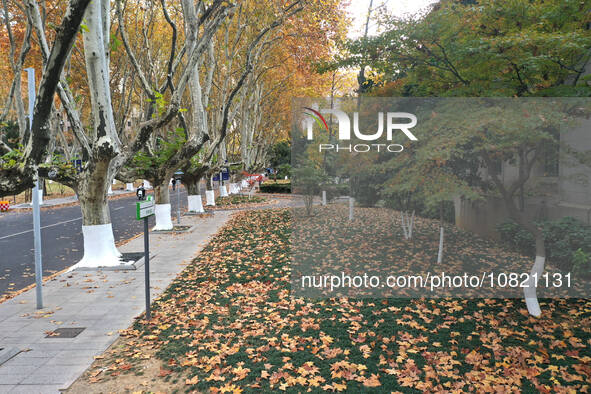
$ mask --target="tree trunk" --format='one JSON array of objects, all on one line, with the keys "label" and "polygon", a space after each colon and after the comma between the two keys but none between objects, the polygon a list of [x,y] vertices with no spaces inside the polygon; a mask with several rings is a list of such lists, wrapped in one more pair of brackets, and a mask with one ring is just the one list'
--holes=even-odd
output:
[{"label": "tree trunk", "polygon": [[204,212],[201,194],[200,191],[200,187],[201,177],[197,178],[192,178],[186,185],[188,193],[188,211],[191,212],[203,213]]},{"label": "tree trunk", "polygon": [[155,185],[154,190],[156,206],[155,207],[155,214],[156,224],[153,230],[159,231],[164,230],[172,230],[173,228],[171,210],[169,187],[169,182],[167,177],[166,180],[162,182],[154,182]]},{"label": "tree trunk", "polygon": [[108,267],[117,266],[123,262],[120,260],[121,254],[117,249],[115,244],[107,198],[106,199],[107,190],[111,182],[108,173],[108,162],[99,163],[94,171],[89,173],[81,181],[78,186],[76,191],[78,195],[82,214],[82,231],[84,239],[84,255],[81,261],[76,264],[72,269],[82,267]]},{"label": "tree trunk", "polygon": [[504,201],[510,217],[533,235],[535,239],[536,248],[536,257],[534,263],[530,272],[530,276],[528,281],[524,288],[524,297],[528,311],[532,316],[539,317],[542,313],[538,302],[536,285],[544,271],[546,258],[545,243],[542,231],[533,223],[527,220],[515,204],[513,198],[506,193],[503,193]]},{"label": "tree trunk", "polygon": [[530,273],[530,275],[527,286],[524,287],[524,295],[527,308],[529,313],[533,316],[538,317],[541,315],[541,311],[538,300],[536,285],[544,271],[545,267],[546,252],[545,251],[545,243],[542,231],[541,231],[533,225],[530,225],[525,227],[535,236],[536,248],[536,257]]},{"label": "tree trunk", "polygon": [[441,201],[440,204],[440,232],[439,247],[438,254],[437,263],[440,264],[442,263],[443,251],[444,239],[444,235],[443,214],[443,201]]}]

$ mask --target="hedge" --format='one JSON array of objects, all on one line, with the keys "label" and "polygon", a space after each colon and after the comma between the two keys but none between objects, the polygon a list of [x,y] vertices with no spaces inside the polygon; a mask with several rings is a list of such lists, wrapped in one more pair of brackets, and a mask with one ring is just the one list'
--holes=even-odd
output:
[{"label": "hedge", "polygon": [[291,193],[291,183],[263,183],[260,187],[260,192],[263,193]]}]

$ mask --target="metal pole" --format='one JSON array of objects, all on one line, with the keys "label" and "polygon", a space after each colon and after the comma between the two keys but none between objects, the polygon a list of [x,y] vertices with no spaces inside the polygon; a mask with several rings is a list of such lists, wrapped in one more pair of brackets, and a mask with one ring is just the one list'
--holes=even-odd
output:
[{"label": "metal pole", "polygon": [[180,180],[177,180],[177,186],[176,184],[177,192],[177,224],[180,224],[181,213],[180,192]]},{"label": "metal pole", "polygon": [[[41,241],[40,218],[39,184],[38,175],[33,190],[32,202],[33,206],[33,224],[34,242],[35,264],[36,290],[36,309],[43,309],[42,286],[42,279],[43,275],[42,266],[42,248]],[[35,70],[32,68],[26,68],[28,80],[28,92],[29,126],[32,133],[32,126],[35,100],[36,96],[35,87]]]},{"label": "metal pole", "polygon": [[145,272],[145,291],[146,313],[146,320],[151,320],[150,299],[150,277],[149,254],[149,217],[144,217],[144,240],[145,256],[144,258],[145,262],[144,266]]}]

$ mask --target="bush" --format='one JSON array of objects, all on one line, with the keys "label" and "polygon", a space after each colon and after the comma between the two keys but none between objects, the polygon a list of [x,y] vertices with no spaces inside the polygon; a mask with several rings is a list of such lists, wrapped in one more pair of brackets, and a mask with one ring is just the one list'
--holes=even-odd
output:
[{"label": "bush", "polygon": [[277,176],[278,178],[283,179],[287,176],[289,179],[291,176],[292,168],[290,164],[283,164],[277,167]]},{"label": "bush", "polygon": [[[411,211],[414,210],[418,216],[431,219],[438,220],[440,219],[440,213],[439,206],[428,207],[422,200],[415,199],[413,202]],[[455,209],[453,201],[443,201],[443,221],[454,224],[455,222]],[[405,207],[399,199],[392,198],[384,199],[384,206],[388,208],[400,211],[404,211]]]},{"label": "bush", "polygon": [[260,192],[263,193],[278,193],[282,194],[291,193],[291,183],[263,183],[260,187]]},{"label": "bush", "polygon": [[348,184],[328,184],[322,186],[322,190],[326,191],[327,201],[332,201],[341,196],[346,196],[350,194],[350,188]]},{"label": "bush", "polygon": [[578,276],[591,277],[591,253],[585,253],[582,249],[578,249],[573,255],[573,266],[572,271]]},{"label": "bush", "polygon": [[[538,222],[537,225],[541,226],[545,242],[547,259],[562,269],[569,270],[576,268],[589,271],[591,251],[591,227],[571,217],[566,217],[559,220]],[[508,221],[496,226],[502,241],[523,254],[531,256],[535,256],[535,241],[533,235],[516,223],[512,221]]]}]

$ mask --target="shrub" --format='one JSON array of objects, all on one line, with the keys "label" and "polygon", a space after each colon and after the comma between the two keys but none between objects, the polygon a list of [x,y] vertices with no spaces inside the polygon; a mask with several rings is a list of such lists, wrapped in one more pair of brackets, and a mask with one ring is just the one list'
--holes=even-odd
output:
[{"label": "shrub", "polygon": [[322,186],[322,190],[326,191],[327,201],[332,201],[337,198],[341,196],[346,196],[350,194],[350,188],[348,184],[328,184]]},{"label": "shrub", "polygon": [[585,253],[580,247],[573,255],[573,266],[572,270],[577,276],[590,277],[591,275],[591,253]]},{"label": "shrub", "polygon": [[[562,269],[569,270],[574,269],[577,265],[581,269],[585,269],[591,262],[585,262],[591,255],[591,227],[571,217],[566,217],[553,221],[544,221],[536,224],[541,226],[545,242],[547,259]],[[535,256],[535,243],[533,235],[516,223],[512,221],[507,221],[497,226],[497,230],[501,236],[501,240],[516,250],[524,254],[531,256]]]},{"label": "shrub", "polygon": [[263,183],[260,187],[260,192],[263,193],[281,193],[279,194],[291,193],[291,183]]},{"label": "shrub", "polygon": [[287,176],[289,179],[291,176],[292,168],[290,164],[283,164],[277,167],[277,176],[278,178],[283,179]]}]

